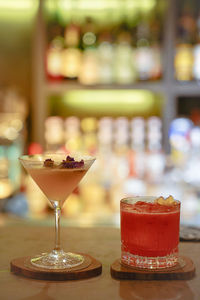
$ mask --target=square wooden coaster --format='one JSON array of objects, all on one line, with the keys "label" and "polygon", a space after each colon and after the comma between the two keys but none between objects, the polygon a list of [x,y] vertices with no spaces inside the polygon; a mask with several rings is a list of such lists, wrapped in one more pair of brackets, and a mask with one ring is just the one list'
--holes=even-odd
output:
[{"label": "square wooden coaster", "polygon": [[110,269],[111,275],[114,278],[124,280],[122,279],[131,280],[185,280],[192,279],[195,275],[195,267],[193,261],[189,258],[184,256],[180,256],[179,261],[176,266],[168,268],[162,269],[151,270],[147,269],[142,269],[126,266],[121,263],[121,259],[117,259],[117,260],[113,262]]}]

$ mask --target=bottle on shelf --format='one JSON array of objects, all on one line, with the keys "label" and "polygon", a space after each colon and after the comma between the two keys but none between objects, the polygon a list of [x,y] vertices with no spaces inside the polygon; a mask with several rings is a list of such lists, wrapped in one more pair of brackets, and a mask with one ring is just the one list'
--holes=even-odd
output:
[{"label": "bottle on shelf", "polygon": [[129,122],[127,118],[125,117],[117,117],[114,124],[114,145],[115,151],[120,153],[122,152],[126,152],[129,146]]},{"label": "bottle on shelf", "polygon": [[139,196],[146,195],[147,188],[145,183],[144,178],[139,177],[137,173],[138,170],[137,169],[139,163],[145,164],[144,163],[144,161],[141,161],[139,155],[134,155],[136,154],[132,151],[130,151],[128,156],[129,168],[129,172],[127,178],[124,180],[122,190],[125,198],[126,197],[134,197]]},{"label": "bottle on shelf", "polygon": [[196,107],[195,107],[191,109],[189,117],[192,122],[193,122],[194,126],[200,126],[200,108]]},{"label": "bottle on shelf", "polygon": [[63,78],[61,73],[62,63],[62,51],[64,47],[64,42],[63,31],[59,21],[57,8],[56,10],[55,8],[53,20],[47,23],[47,40],[48,44],[47,48],[45,65],[47,77],[48,80],[53,81],[59,81]]},{"label": "bottle on shelf", "polygon": [[177,27],[177,42],[175,56],[174,60],[175,74],[175,78],[179,81],[191,81],[193,78],[193,67],[194,63],[193,50],[193,46],[195,42],[195,33],[196,27],[194,15],[192,7],[192,6],[189,2],[184,4],[178,18]]},{"label": "bottle on shelf", "polygon": [[104,192],[104,198],[103,205],[109,213],[110,212],[112,211],[112,204],[110,198],[110,190],[112,189],[113,181],[113,164],[114,160],[113,145],[113,125],[114,121],[113,118],[109,117],[101,117],[98,123],[98,130],[97,134],[98,142],[98,150],[97,154],[98,160],[97,159],[98,166],[98,170],[99,178],[98,182],[101,187],[103,188]]},{"label": "bottle on shelf", "polygon": [[80,125],[80,119],[74,116],[70,116],[72,117],[67,117],[64,122],[64,132],[65,148],[67,151],[68,152],[81,151],[82,143],[82,139]]},{"label": "bottle on shelf", "polygon": [[200,80],[200,13],[199,13],[196,19],[196,37],[195,44],[193,50],[194,63],[193,64],[193,76],[195,80],[199,82]]},{"label": "bottle on shelf", "polygon": [[52,117],[48,117],[45,122],[45,136],[46,146],[47,150],[52,151],[56,151],[58,150],[63,146],[64,142],[64,126],[62,118],[58,116],[50,116]]},{"label": "bottle on shelf", "polygon": [[79,25],[75,23],[72,22],[66,26],[64,35],[65,47],[62,51],[62,61],[61,72],[63,77],[67,79],[78,79],[79,74],[82,60],[82,53],[80,47],[81,30]]},{"label": "bottle on shelf", "polygon": [[193,68],[192,73],[193,71],[193,77],[196,81],[200,81],[200,43],[199,43],[195,45],[193,49],[193,60],[194,58]]},{"label": "bottle on shelf", "polygon": [[162,182],[166,163],[166,158],[162,148],[162,123],[159,117],[150,117],[147,122],[147,145],[146,166],[146,178],[149,183],[153,183],[158,184]]},{"label": "bottle on shelf", "polygon": [[113,151],[112,155],[113,157],[112,162],[113,160],[112,169],[112,174],[115,174],[112,179],[112,182],[110,190],[110,198],[111,208],[114,213],[119,212],[119,207],[120,199],[124,196],[123,191],[123,186],[124,182],[128,176],[129,172],[129,163],[127,158],[129,147],[129,122],[127,118],[123,117],[119,117],[114,120],[113,142]]},{"label": "bottle on shelf", "polygon": [[99,72],[99,83],[102,84],[109,84],[113,83],[114,71],[113,73],[114,55],[114,47],[112,43],[112,37],[109,31],[103,30],[99,35],[99,41],[98,50]]},{"label": "bottle on shelf", "polygon": [[128,29],[126,23],[123,24],[122,23],[117,34],[116,40],[116,44],[114,46],[114,59],[113,63],[114,81],[119,84],[130,84],[136,81],[136,73],[134,69],[133,58],[133,54],[131,42],[132,42],[131,32]]},{"label": "bottle on shelf", "polygon": [[88,118],[83,118],[81,121],[82,139],[83,146],[84,152],[85,150],[88,154],[95,155],[97,151],[97,136],[96,131],[97,133],[97,128],[98,122],[97,124],[97,119],[93,117],[86,117]]},{"label": "bottle on shelf", "polygon": [[[161,56],[162,50],[162,43],[163,23],[163,18],[164,20],[163,12],[162,8],[159,7],[159,2],[156,7],[152,12],[149,19],[149,36],[150,45],[152,52],[153,63],[153,67],[150,73],[150,79],[153,80],[159,80],[162,76],[162,54]],[[162,5],[161,2],[160,5]]]},{"label": "bottle on shelf", "polygon": [[186,160],[183,172],[183,178],[185,182],[191,185],[194,189],[197,188],[196,192],[198,196],[198,188],[200,183],[200,179],[197,175],[199,171],[200,167],[200,127],[198,126],[193,126],[190,131],[189,134],[190,149]]},{"label": "bottle on shelf", "polygon": [[189,134],[191,129],[193,126],[193,122],[187,118],[183,117],[178,117],[171,122],[169,132],[169,141],[171,148],[171,152],[170,154],[173,165],[178,169],[182,168],[185,164],[185,162],[187,159],[190,148]]},{"label": "bottle on shelf", "polygon": [[149,35],[149,24],[146,22],[142,22],[138,25],[137,32],[137,46],[135,55],[136,67],[138,75],[138,79],[142,81],[151,79],[151,73],[154,67],[153,52],[150,46]]},{"label": "bottle on shelf", "polygon": [[132,196],[145,195],[147,190],[145,179],[145,171],[146,167],[145,166],[146,156],[145,147],[146,131],[146,127],[145,120],[141,117],[134,117],[130,122],[130,146],[127,157],[129,165],[129,172],[128,176],[125,180],[123,186],[123,192],[125,196]]},{"label": "bottle on shelf", "polygon": [[79,78],[80,83],[87,85],[97,84],[99,80],[99,68],[97,50],[97,28],[95,22],[91,17],[87,17],[82,27],[81,41],[82,49],[83,49],[82,62],[79,74]]},{"label": "bottle on shelf", "polygon": [[177,45],[176,49],[174,65],[175,67],[175,78],[179,81],[191,81],[193,78],[193,49],[192,45],[188,44],[179,44],[181,45]]},{"label": "bottle on shelf", "polygon": [[63,41],[62,37],[57,37],[53,39],[50,44],[47,51],[47,63],[46,61],[47,67],[46,65],[47,71],[47,76],[49,80],[61,80],[62,78],[62,70],[61,72],[62,64],[62,55],[63,45]]},{"label": "bottle on shelf", "polygon": [[[77,18],[78,14],[76,11],[77,3],[74,3],[71,7],[71,17],[67,15],[64,21],[64,15],[61,11],[63,1],[59,1],[59,8],[55,8],[53,24],[47,28],[53,28],[54,33],[49,35],[48,64],[48,70],[49,76],[55,79],[60,79],[60,76],[69,79],[76,79],[82,84],[88,85],[117,83],[118,84],[130,84],[138,80],[156,80],[160,78],[161,74],[160,54],[161,16],[161,5],[155,8],[145,10],[144,6],[138,7],[133,13],[133,6],[126,3],[120,4],[122,10],[119,16],[110,17],[110,11],[105,4],[104,17],[99,15],[99,11],[88,10],[88,15],[85,10],[81,18]],[[61,33],[55,33],[56,21]],[[152,35],[156,44],[151,43]],[[61,36],[63,45],[58,44],[58,39],[61,43]],[[156,14],[152,12],[156,9]],[[64,28],[63,23],[67,24]]]},{"label": "bottle on shelf", "polygon": [[134,172],[137,178],[142,179],[144,178],[145,172],[146,148],[146,144],[145,146],[146,140],[146,127],[145,120],[141,117],[134,117],[131,121],[130,141],[131,141],[130,147],[131,153],[131,157],[132,157],[131,161],[133,164],[134,168]]}]

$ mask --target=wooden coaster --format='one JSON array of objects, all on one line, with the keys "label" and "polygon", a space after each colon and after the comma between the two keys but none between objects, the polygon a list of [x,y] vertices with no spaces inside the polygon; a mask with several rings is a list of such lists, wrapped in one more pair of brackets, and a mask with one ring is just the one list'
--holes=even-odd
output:
[{"label": "wooden coaster", "polygon": [[84,256],[84,263],[79,266],[73,268],[67,269],[53,270],[41,268],[36,267],[31,264],[30,259],[32,257],[24,257],[13,259],[10,264],[10,270],[15,274],[34,279],[45,280],[63,281],[66,280],[76,280],[85,279],[97,276],[101,274],[102,270],[102,265],[100,262],[89,255],[85,254],[80,254]]},{"label": "wooden coaster", "polygon": [[180,256],[179,261],[179,263],[174,267],[156,270],[141,269],[127,266],[121,264],[121,259],[116,259],[118,260],[114,261],[110,268],[111,276],[117,279],[138,280],[187,280],[193,278],[195,275],[195,267],[193,261],[189,258],[184,256]]}]

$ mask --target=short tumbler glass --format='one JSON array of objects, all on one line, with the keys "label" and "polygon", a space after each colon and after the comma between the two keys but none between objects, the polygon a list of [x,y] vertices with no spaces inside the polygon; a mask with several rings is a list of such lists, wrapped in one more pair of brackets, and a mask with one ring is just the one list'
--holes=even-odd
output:
[{"label": "short tumbler glass", "polygon": [[130,266],[139,268],[156,269],[172,267],[176,265],[178,261],[179,228],[180,220],[180,202],[176,200],[173,205],[161,205],[155,202],[156,197],[131,197],[122,199],[120,203],[121,223],[121,263]]}]

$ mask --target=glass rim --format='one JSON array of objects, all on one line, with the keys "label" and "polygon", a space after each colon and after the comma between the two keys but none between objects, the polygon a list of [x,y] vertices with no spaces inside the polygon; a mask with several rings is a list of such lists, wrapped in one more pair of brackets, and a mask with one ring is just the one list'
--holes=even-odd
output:
[{"label": "glass rim", "polygon": [[[48,158],[55,157],[67,157],[67,155],[71,155],[73,157],[74,154],[60,153],[44,153],[42,154],[29,154],[31,155],[25,154],[20,156],[17,158],[21,161],[36,163],[39,163],[44,161],[42,160],[36,160],[33,158],[43,158],[41,157],[45,158],[50,157]],[[89,155],[83,154],[82,156],[80,153],[80,159],[82,159],[86,162],[95,161],[96,159],[97,158]],[[84,159],[84,157],[87,157],[87,159]]]},{"label": "glass rim", "polygon": [[[162,196],[135,196],[131,197],[131,196],[129,197],[125,197],[120,200],[120,203],[123,204],[128,205],[132,205],[136,203],[137,201],[141,201],[148,202],[152,203],[152,202]],[[174,198],[174,200],[177,204],[181,204],[182,203],[178,200]],[[130,200],[135,202],[131,203],[129,202]]]}]

